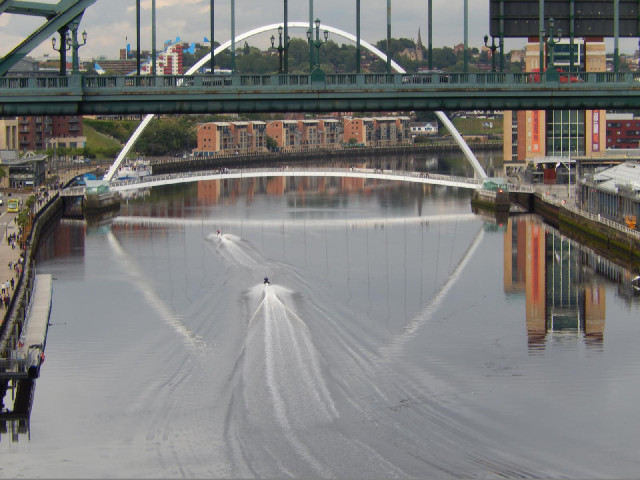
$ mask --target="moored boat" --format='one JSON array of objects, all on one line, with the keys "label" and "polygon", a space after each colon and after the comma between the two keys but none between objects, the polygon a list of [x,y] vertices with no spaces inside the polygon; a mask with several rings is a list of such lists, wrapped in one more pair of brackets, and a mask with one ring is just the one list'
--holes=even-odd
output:
[{"label": "moored boat", "polygon": [[133,161],[128,161],[128,159],[121,165],[116,174],[116,180],[136,179],[153,174],[152,173],[152,169],[149,161],[139,158]]}]

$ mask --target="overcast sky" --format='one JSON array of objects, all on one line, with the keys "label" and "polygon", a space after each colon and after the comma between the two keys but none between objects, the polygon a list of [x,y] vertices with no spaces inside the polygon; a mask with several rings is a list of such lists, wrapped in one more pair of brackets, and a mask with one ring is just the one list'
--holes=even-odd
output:
[{"label": "overcast sky", "polygon": [[[136,33],[136,0],[99,0],[85,11],[80,28],[87,31],[88,43],[78,51],[82,60],[100,57],[118,58],[120,48],[125,48],[128,42],[135,51]],[[210,0],[156,0],[157,48],[161,50],[164,40],[174,40],[178,37],[187,42],[202,42],[205,37],[210,38]],[[433,0],[433,47],[453,46],[464,41],[463,21],[463,0]],[[423,45],[427,46],[427,0],[391,0],[392,37],[417,39],[418,29],[422,32]],[[235,0],[236,35],[260,26],[283,21],[283,0]],[[356,34],[355,0],[315,0],[313,17],[329,25]],[[16,46],[43,22],[39,18],[6,14],[0,15],[0,51],[3,56]],[[361,38],[371,43],[386,38],[386,0],[361,0]],[[483,43],[483,36],[489,31],[489,0],[469,0],[469,47],[480,47]],[[222,43],[230,38],[231,24],[231,0],[215,0],[215,40]],[[141,49],[151,49],[151,0],[142,0],[141,5]],[[309,21],[309,0],[289,0],[289,21]],[[31,56],[55,55],[49,38],[32,52]],[[249,45],[266,47],[271,32],[248,40]],[[505,50],[523,48],[524,39],[505,39]],[[625,40],[620,43],[621,51],[632,53],[636,47],[636,40]],[[290,36],[305,36],[302,30],[292,30]],[[344,39],[331,37],[338,43],[347,43]],[[57,3],[57,0],[46,0],[46,3]]]}]

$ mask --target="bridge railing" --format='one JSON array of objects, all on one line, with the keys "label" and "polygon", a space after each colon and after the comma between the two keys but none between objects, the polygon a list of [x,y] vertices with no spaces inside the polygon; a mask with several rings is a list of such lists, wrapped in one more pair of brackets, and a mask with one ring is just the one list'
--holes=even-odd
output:
[{"label": "bridge railing", "polygon": [[65,77],[57,76],[55,77],[0,77],[0,89],[67,89],[70,85],[70,77]]},{"label": "bridge railing", "polygon": [[[548,81],[545,74],[533,73],[509,73],[495,72],[469,73],[419,72],[401,74],[371,73],[327,74],[323,83],[326,88],[381,86],[395,88],[417,86],[436,89],[445,86],[452,88],[492,88],[496,86],[517,86],[526,84],[528,88],[547,88],[555,86],[566,88],[586,89],[603,86],[636,87],[640,89],[640,73],[628,72],[623,73],[605,72],[571,73],[559,72],[560,78],[556,81]],[[96,93],[113,90],[121,91],[162,90],[183,88],[208,90],[229,87],[241,88],[268,87],[280,87],[284,86],[314,88],[317,84],[311,82],[310,76],[305,74],[225,75],[148,75],[140,76],[104,75],[29,77],[0,77],[0,91],[16,93],[21,90],[46,90],[80,88],[86,92]]]},{"label": "bridge railing", "polygon": [[119,180],[113,180],[110,186],[115,187],[137,186],[142,187],[148,185],[184,179],[188,179],[218,175],[243,176],[251,177],[262,174],[285,175],[292,175],[298,173],[323,175],[335,173],[346,176],[363,174],[388,177],[396,177],[400,180],[410,178],[435,180],[441,182],[477,186],[482,184],[484,180],[465,177],[421,172],[416,172],[397,170],[386,170],[375,168],[298,168],[282,167],[280,168],[262,168],[236,169],[222,168],[191,172],[147,176],[133,179]]}]

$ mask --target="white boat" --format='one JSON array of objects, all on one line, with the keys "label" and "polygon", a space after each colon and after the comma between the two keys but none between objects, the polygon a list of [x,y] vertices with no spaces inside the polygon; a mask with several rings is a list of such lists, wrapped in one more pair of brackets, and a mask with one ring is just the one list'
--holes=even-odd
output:
[{"label": "white boat", "polygon": [[137,179],[142,177],[147,176],[152,174],[151,166],[149,161],[142,159],[137,159],[134,161],[126,161],[121,165],[116,174],[116,179],[120,180],[131,179]]}]

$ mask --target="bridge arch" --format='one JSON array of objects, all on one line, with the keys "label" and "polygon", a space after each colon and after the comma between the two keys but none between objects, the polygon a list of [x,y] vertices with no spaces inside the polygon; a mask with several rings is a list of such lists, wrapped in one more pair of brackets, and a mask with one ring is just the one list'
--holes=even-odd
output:
[{"label": "bridge arch", "polygon": [[[486,174],[473,153],[455,127],[443,112],[437,110],[436,115],[445,125],[456,141],[480,178],[487,178]],[[104,179],[110,182],[124,159],[141,134],[156,114],[147,114],[117,157],[113,164],[104,176]],[[259,34],[278,29],[284,23],[277,23],[259,27],[236,36],[235,43]],[[343,30],[327,25],[323,25],[323,29],[357,43],[357,37]],[[362,46],[385,61],[387,55],[371,44],[361,39],[360,42]],[[187,71],[185,75],[191,75],[211,59],[211,52],[201,59]],[[288,22],[288,28],[309,28],[309,22]],[[231,40],[228,40],[213,51],[214,56],[225,50],[231,46]],[[391,66],[399,73],[407,73],[404,69],[392,59]]]}]

